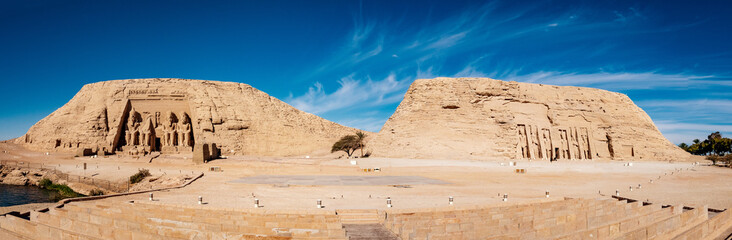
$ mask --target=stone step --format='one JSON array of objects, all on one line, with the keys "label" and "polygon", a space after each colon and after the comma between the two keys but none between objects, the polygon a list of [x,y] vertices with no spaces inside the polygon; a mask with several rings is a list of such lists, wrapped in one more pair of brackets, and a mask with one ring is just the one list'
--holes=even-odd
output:
[{"label": "stone step", "polygon": [[370,224],[343,224],[347,236],[349,240],[368,240],[375,239],[382,240],[396,240],[400,239],[397,236],[382,225],[377,223]]},{"label": "stone step", "polygon": [[339,217],[342,224],[365,224],[380,223],[381,216],[379,214],[377,210],[373,209],[365,210],[356,209],[354,210],[338,210],[337,213]]}]

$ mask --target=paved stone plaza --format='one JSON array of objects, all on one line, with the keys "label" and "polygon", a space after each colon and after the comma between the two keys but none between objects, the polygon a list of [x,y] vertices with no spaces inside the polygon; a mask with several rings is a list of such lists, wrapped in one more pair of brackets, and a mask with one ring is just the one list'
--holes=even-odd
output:
[{"label": "paved stone plaza", "polygon": [[310,185],[315,186],[319,185],[348,186],[385,185],[417,185],[440,184],[449,184],[448,182],[419,176],[338,176],[316,175],[260,175],[242,178],[231,181],[231,183],[260,184],[293,185]]}]

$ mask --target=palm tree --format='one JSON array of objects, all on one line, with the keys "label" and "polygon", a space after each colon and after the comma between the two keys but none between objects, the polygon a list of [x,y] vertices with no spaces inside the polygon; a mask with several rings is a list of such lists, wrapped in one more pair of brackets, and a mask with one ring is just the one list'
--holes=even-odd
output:
[{"label": "palm tree", "polygon": [[361,153],[361,157],[363,157],[363,149],[364,145],[363,142],[367,135],[363,132],[360,131],[356,133],[357,140],[358,140]]}]

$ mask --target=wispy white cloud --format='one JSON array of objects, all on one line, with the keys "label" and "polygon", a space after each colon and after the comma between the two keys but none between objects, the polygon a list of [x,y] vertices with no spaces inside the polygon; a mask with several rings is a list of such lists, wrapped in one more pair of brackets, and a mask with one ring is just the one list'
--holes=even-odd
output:
[{"label": "wispy white cloud", "polygon": [[327,92],[321,83],[317,82],[310,88],[306,94],[297,97],[293,96],[288,97],[285,101],[297,108],[310,113],[319,114],[354,107],[364,108],[389,104],[393,104],[401,101],[405,92],[411,81],[405,80],[397,80],[395,74],[391,74],[385,78],[380,80],[373,80],[367,77],[364,79],[354,79],[355,73],[349,76],[343,78],[339,81],[340,87],[332,92]]},{"label": "wispy white cloud", "polygon": [[[610,90],[650,89],[657,88],[684,88],[693,87],[692,82],[705,80],[714,78],[714,76],[700,76],[688,74],[667,74],[651,72],[631,73],[633,72],[617,72],[613,73],[609,72],[589,73],[571,73],[551,71],[541,71],[527,74],[518,74],[514,72],[504,76],[496,76],[496,77],[506,80],[534,83],[538,83],[554,85],[595,87]],[[720,84],[725,82],[719,81]]]},{"label": "wispy white cloud", "polygon": [[429,44],[425,49],[442,49],[451,47],[457,45],[460,41],[466,37],[469,32],[470,31],[463,31],[465,32],[461,32],[445,36],[443,36],[435,41]]},{"label": "wispy white cloud", "polygon": [[707,111],[714,110],[715,112],[720,111],[724,113],[732,113],[732,100],[726,99],[694,99],[674,100],[670,100],[664,99],[662,100],[648,100],[637,102],[640,104],[642,104],[647,107],[663,107],[679,109],[682,108],[693,108],[698,109],[701,111]]},{"label": "wispy white cloud", "polygon": [[687,123],[668,121],[660,121],[655,125],[660,129],[671,131],[681,131],[685,130],[702,131],[708,134],[712,132],[720,131],[721,132],[732,132],[732,125],[725,125],[707,124]]},{"label": "wispy white cloud", "polygon": [[451,76],[456,77],[489,77],[489,74],[479,70],[477,64],[483,60],[486,56],[483,56],[469,63],[461,70],[453,75]]},{"label": "wispy white cloud", "polygon": [[[505,11],[499,8],[497,1],[481,6],[467,9],[454,15],[412,26],[397,27],[393,22],[362,19],[360,14],[354,21],[354,27],[332,51],[328,58],[321,61],[313,71],[306,73],[302,80],[314,82],[305,93],[286,98],[286,102],[302,110],[316,114],[345,125],[375,131],[386,121],[414,79],[445,76],[460,77],[489,77],[503,80],[557,85],[594,87],[614,91],[667,89],[686,90],[712,86],[732,86],[732,81],[712,75],[704,75],[685,72],[670,73],[660,70],[630,71],[620,67],[596,66],[601,70],[567,71],[551,66],[543,69],[560,69],[556,70],[539,70],[526,64],[507,61],[505,55],[518,54],[527,54],[522,46],[512,45],[536,41],[554,41],[559,46],[571,46],[566,49],[560,47],[546,51],[547,57],[537,53],[527,58],[542,66],[565,57],[567,62],[578,61],[573,57],[601,58],[622,46],[622,42],[605,41],[610,37],[671,31],[689,27],[689,24],[671,25],[651,29],[633,28],[633,23],[645,18],[641,10],[633,8],[612,12],[604,11],[611,16],[587,18],[593,13],[580,9],[569,9],[565,12],[546,14],[535,14],[543,7],[537,4],[519,10]],[[682,130],[670,130],[674,125],[669,124],[673,117],[660,114],[651,117],[665,122],[664,129],[669,129],[667,133],[678,137],[685,136]],[[660,102],[646,104],[644,108],[660,108]],[[546,38],[558,34],[571,37]],[[501,54],[503,58],[490,59],[495,55]],[[691,131],[694,125],[683,125]],[[375,114],[361,114],[370,110]],[[375,81],[368,76],[378,76]],[[678,125],[689,122],[677,121]],[[587,42],[595,44],[574,44]]]},{"label": "wispy white cloud", "polygon": [[669,120],[663,121],[655,121],[656,125],[666,138],[675,144],[678,144],[683,142],[688,143],[695,139],[705,139],[710,133],[719,131],[723,136],[732,137],[732,124],[728,125],[720,124],[687,123]]},{"label": "wispy white cloud", "polygon": [[381,129],[385,122],[386,122],[387,118],[377,117],[364,117],[360,116],[355,118],[347,118],[341,121],[335,120],[340,124],[351,127],[368,131],[377,132]]}]

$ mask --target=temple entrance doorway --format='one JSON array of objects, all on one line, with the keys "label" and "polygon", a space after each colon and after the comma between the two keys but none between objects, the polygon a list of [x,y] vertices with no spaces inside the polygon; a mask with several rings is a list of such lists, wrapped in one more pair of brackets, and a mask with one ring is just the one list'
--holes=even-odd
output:
[{"label": "temple entrance doorway", "polygon": [[159,151],[161,148],[161,139],[160,137],[156,137],[155,140],[154,146],[154,150]]}]

